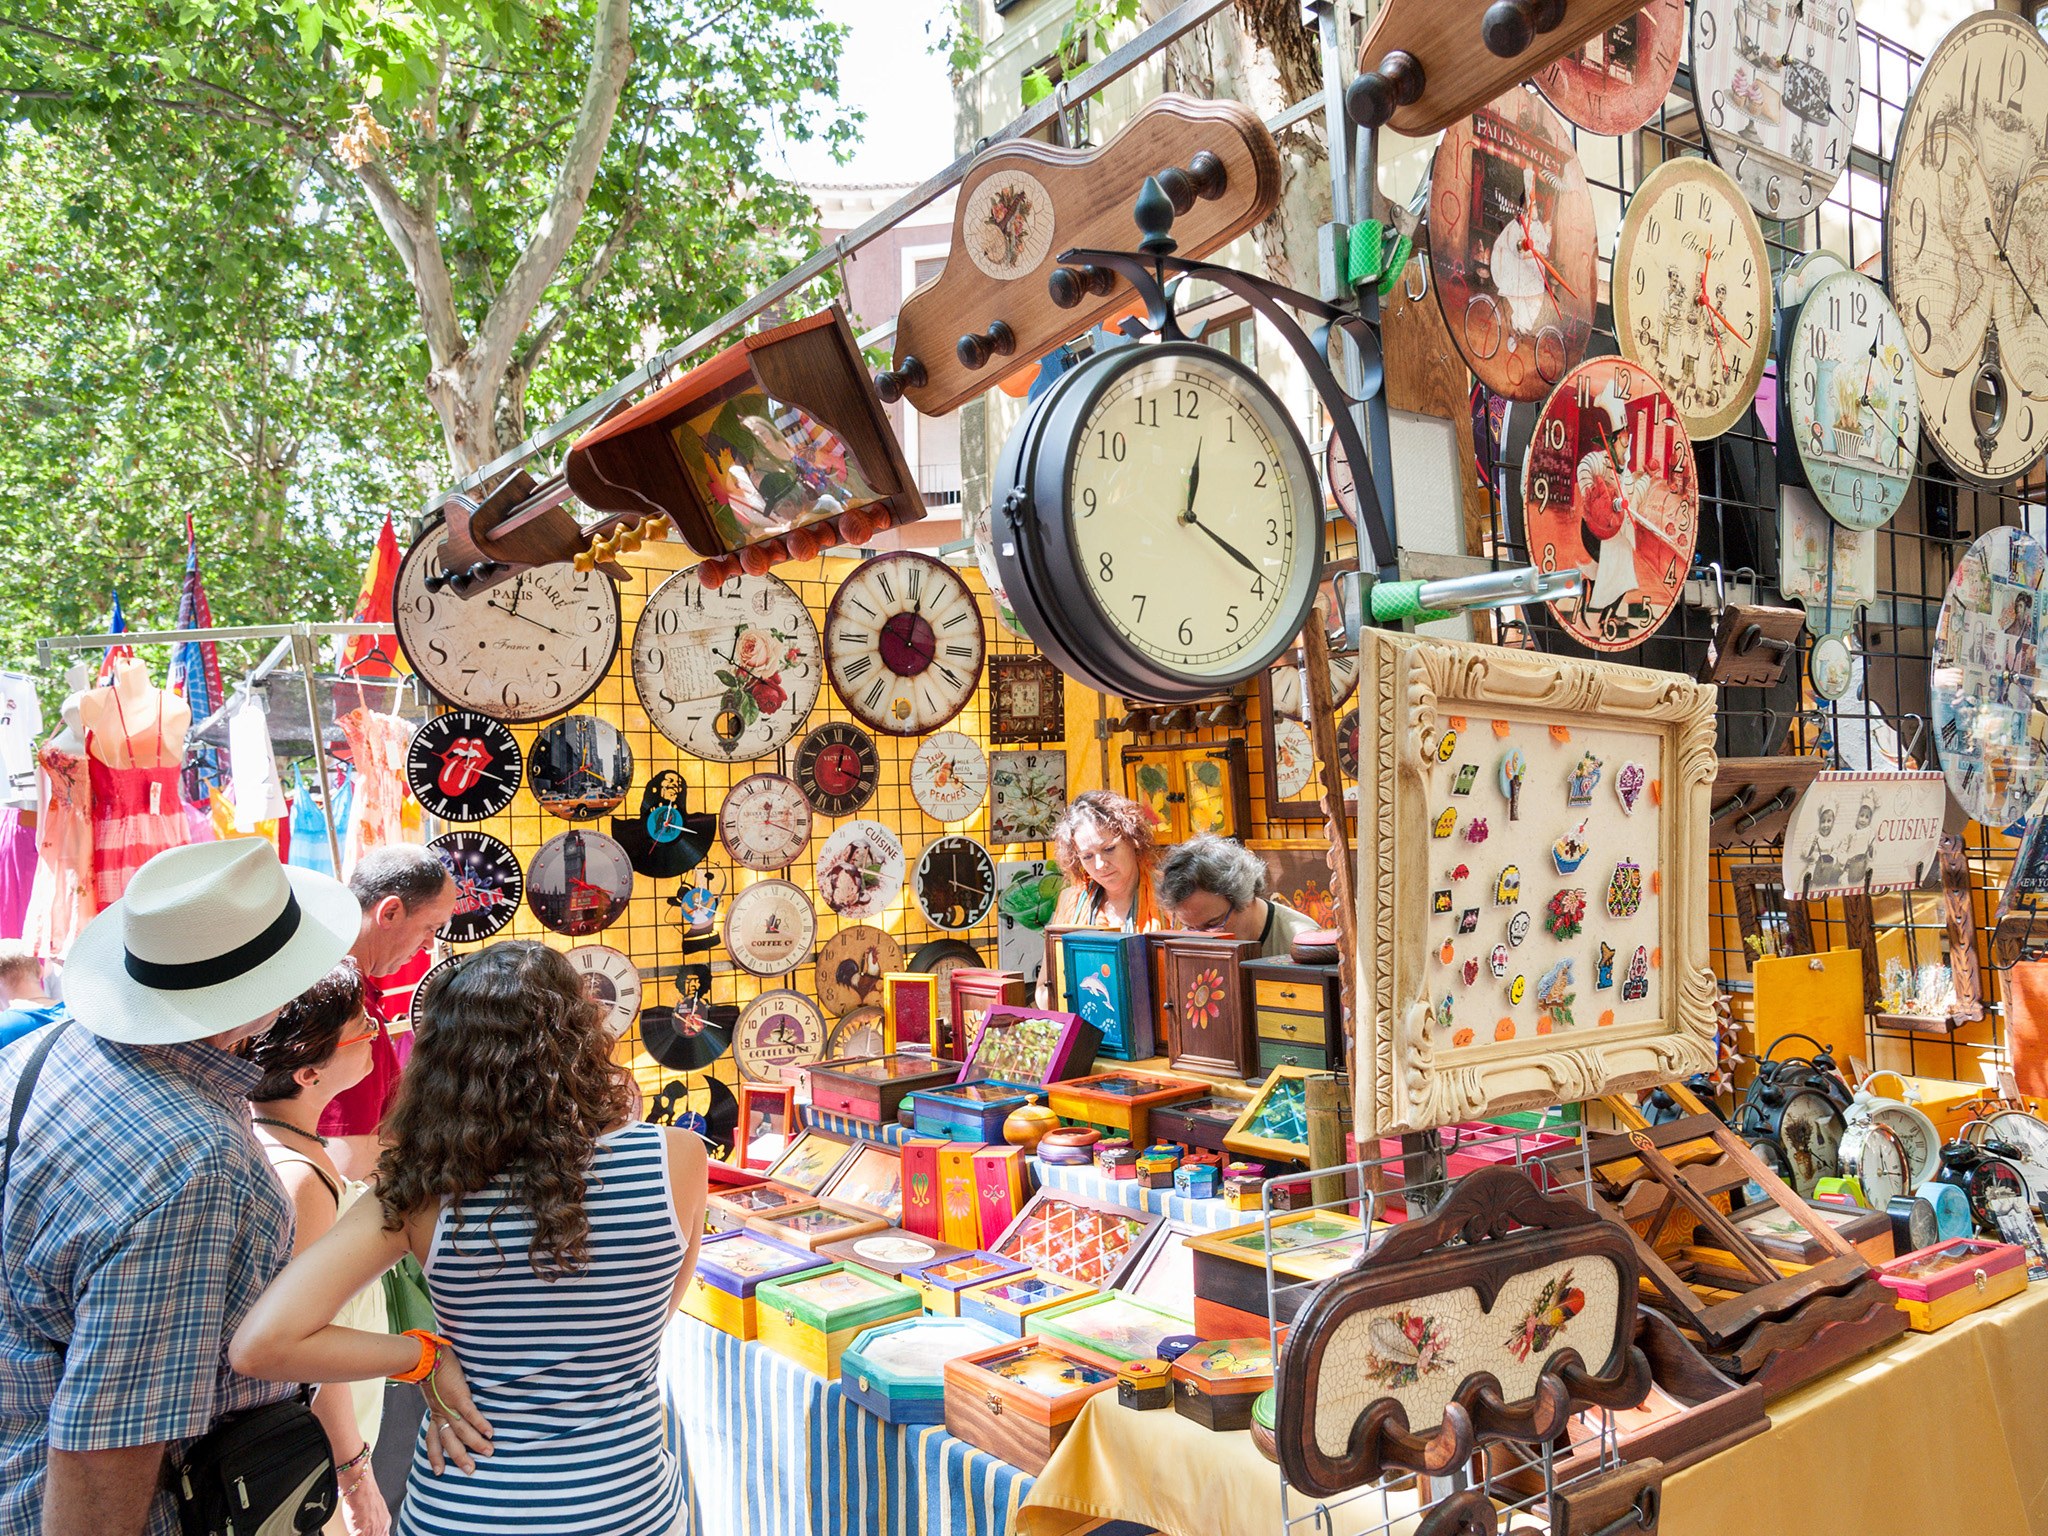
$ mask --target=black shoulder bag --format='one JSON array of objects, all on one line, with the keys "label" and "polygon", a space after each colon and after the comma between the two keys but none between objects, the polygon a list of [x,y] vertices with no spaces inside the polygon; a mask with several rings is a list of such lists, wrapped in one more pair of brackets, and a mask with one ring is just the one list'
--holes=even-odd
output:
[{"label": "black shoulder bag", "polygon": [[[298,1395],[282,1402],[224,1415],[203,1437],[166,1461],[166,1479],[175,1497],[184,1536],[310,1536],[331,1518],[339,1502],[337,1479],[325,1431],[310,1410],[311,1389],[302,1387]],[[4,1146],[0,1146],[0,1210],[3,1214],[8,1173],[35,1083],[57,1039],[72,1021],[68,1020],[50,1027],[26,1063],[15,1090]]]}]

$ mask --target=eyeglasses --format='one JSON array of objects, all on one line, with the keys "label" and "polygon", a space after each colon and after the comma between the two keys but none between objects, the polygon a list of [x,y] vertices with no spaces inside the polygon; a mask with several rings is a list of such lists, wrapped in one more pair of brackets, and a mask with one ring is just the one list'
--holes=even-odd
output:
[{"label": "eyeglasses", "polygon": [[362,1032],[339,1040],[335,1048],[337,1051],[361,1043],[375,1039],[378,1033],[378,1028],[374,1021],[369,1021],[366,1013],[360,1016],[367,1022],[369,1027]]}]

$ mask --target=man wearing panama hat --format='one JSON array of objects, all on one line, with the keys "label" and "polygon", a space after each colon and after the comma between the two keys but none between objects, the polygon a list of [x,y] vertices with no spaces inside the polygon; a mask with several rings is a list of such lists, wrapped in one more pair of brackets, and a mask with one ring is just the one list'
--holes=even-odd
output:
[{"label": "man wearing panama hat", "polygon": [[231,1048],[267,1029],[281,1007],[335,967],[357,937],[362,913],[347,887],[327,876],[281,865],[266,842],[236,839],[172,849],[155,856],[75,941],[65,969],[65,994],[76,1023],[38,1031],[0,1052],[0,1114],[15,1128],[0,1157],[0,1536],[175,1536],[176,1512],[158,1484],[165,1452],[204,1433],[220,1415],[278,1400],[292,1389],[239,1376],[226,1366],[225,1343],[261,1291],[289,1260],[292,1213],[249,1129],[246,1095],[262,1075]]}]

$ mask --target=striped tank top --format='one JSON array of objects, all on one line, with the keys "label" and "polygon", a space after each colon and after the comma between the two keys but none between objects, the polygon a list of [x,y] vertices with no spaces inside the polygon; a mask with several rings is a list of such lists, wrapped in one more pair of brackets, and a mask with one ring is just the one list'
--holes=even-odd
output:
[{"label": "striped tank top", "polygon": [[658,1375],[659,1352],[686,1246],[670,1195],[666,1136],[659,1126],[634,1122],[600,1138],[584,1202],[590,1228],[588,1267],[580,1274],[543,1282],[530,1266],[531,1216],[509,1205],[509,1181],[504,1178],[442,1210],[425,1270],[441,1330],[451,1339],[477,1406],[494,1427],[493,1451],[467,1476],[453,1466],[437,1477],[418,1447],[398,1523],[400,1536],[461,1536],[526,1532],[549,1536],[668,1536],[683,1497],[680,1470],[665,1438]]}]

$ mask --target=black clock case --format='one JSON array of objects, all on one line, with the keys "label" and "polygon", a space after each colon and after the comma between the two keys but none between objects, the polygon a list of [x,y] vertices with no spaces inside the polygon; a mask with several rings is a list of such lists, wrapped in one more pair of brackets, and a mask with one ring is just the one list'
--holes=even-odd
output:
[{"label": "black clock case", "polygon": [[1320,583],[1323,559],[1320,484],[1304,439],[1290,414],[1276,398],[1274,406],[1296,460],[1296,482],[1316,488],[1314,559],[1298,568],[1293,622],[1279,630],[1271,647],[1235,671],[1192,684],[1151,664],[1140,652],[1116,643],[1085,576],[1069,518],[1052,527],[1053,514],[1065,509],[1069,453],[1063,448],[1075,439],[1100,397],[1129,363],[1174,355],[1194,356],[1271,396],[1271,391],[1252,369],[1207,344],[1182,340],[1118,345],[1093,355],[1061,377],[1015,427],[1000,457],[991,505],[991,541],[1007,595],[1022,627],[1063,672],[1103,691],[1141,702],[1182,703],[1209,697],[1264,670],[1296,644]]}]

